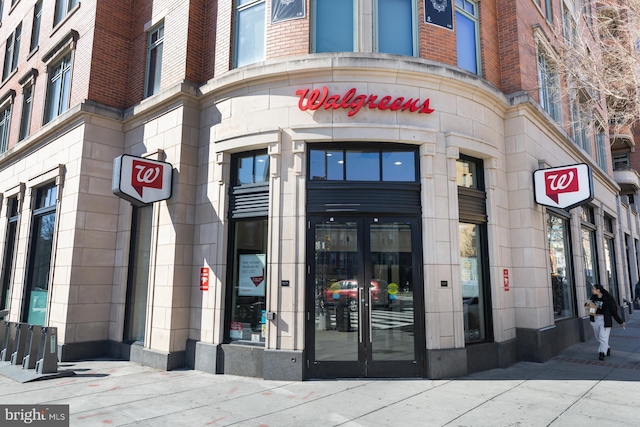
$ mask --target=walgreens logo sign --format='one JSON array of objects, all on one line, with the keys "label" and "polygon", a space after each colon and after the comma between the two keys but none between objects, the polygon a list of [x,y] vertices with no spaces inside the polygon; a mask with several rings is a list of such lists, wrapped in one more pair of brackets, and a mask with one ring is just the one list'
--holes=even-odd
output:
[{"label": "walgreens logo sign", "polygon": [[116,195],[129,201],[135,205],[140,206],[167,199],[171,197],[172,173],[173,169],[171,164],[128,155],[123,155],[114,159],[114,168],[112,182],[112,190]]},{"label": "walgreens logo sign", "polygon": [[539,204],[564,209],[570,209],[585,203],[593,199],[593,190],[591,170],[587,164],[577,164],[568,166],[537,170],[534,173],[534,179],[535,201]]}]

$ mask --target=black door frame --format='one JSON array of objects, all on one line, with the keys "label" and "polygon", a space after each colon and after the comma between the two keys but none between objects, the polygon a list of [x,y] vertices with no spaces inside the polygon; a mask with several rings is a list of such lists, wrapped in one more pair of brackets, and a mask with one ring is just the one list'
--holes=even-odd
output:
[{"label": "black door frame", "polygon": [[[426,377],[426,354],[424,300],[424,283],[422,269],[422,241],[420,215],[410,215],[402,217],[366,213],[350,214],[314,214],[308,218],[307,239],[307,263],[308,267],[305,293],[306,315],[305,333],[306,371],[305,378],[333,378],[342,377],[347,378],[370,377],[377,378]],[[321,223],[328,222],[331,217],[341,222],[356,222],[358,237],[358,256],[361,261],[358,274],[358,283],[366,283],[367,272],[371,270],[371,261],[368,255],[371,249],[370,234],[371,225],[376,222],[373,218],[378,218],[382,223],[391,221],[411,224],[412,263],[414,318],[414,341],[415,361],[374,361],[372,357],[372,346],[368,345],[370,320],[367,316],[359,317],[358,361],[320,362],[315,361],[315,310],[316,306],[315,261],[315,225]],[[359,302],[359,313],[368,313],[371,307],[367,296]]]}]

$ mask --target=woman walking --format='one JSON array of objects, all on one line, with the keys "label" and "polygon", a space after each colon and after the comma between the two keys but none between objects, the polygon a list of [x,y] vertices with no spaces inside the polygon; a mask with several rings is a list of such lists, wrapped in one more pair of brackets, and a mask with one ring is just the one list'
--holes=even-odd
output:
[{"label": "woman walking", "polygon": [[620,317],[618,313],[618,306],[614,299],[602,285],[597,284],[592,287],[592,295],[590,300],[595,304],[597,308],[594,314],[590,315],[590,319],[594,334],[599,344],[599,360],[604,360],[605,356],[610,356],[609,338],[612,325],[612,317],[625,328],[625,323]]}]

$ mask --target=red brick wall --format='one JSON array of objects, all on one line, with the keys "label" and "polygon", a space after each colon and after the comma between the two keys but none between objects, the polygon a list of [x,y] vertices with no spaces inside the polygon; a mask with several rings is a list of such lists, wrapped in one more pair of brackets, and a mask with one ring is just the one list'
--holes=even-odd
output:
[{"label": "red brick wall", "polygon": [[309,0],[306,0],[306,5],[307,15],[305,19],[297,19],[271,24],[271,1],[267,0],[266,50],[266,59],[269,59],[308,54],[310,50],[310,30],[309,7]]},{"label": "red brick wall", "polygon": [[98,0],[96,10],[94,45],[92,52],[88,98],[107,105],[121,109],[128,106],[127,101],[128,95],[127,91],[129,70],[131,59],[131,35],[133,8],[133,3],[128,0],[113,0],[106,2]]}]

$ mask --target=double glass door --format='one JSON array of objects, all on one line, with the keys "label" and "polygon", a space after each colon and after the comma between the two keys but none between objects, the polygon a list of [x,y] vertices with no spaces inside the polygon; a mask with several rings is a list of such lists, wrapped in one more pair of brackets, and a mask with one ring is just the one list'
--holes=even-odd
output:
[{"label": "double glass door", "polygon": [[307,334],[308,374],[310,378],[359,377],[422,377],[424,370],[424,341],[421,276],[419,267],[421,262],[420,235],[417,218],[356,217],[313,217],[309,224],[309,262]]}]

